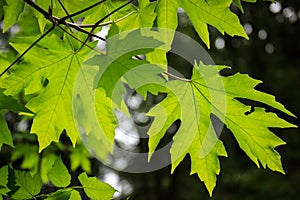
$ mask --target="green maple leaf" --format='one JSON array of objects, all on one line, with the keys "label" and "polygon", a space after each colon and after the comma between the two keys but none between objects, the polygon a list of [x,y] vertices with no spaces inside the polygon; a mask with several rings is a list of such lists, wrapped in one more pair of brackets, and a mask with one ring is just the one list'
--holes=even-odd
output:
[{"label": "green maple leaf", "polygon": [[243,38],[248,38],[248,37],[240,23],[238,18],[235,14],[231,12],[229,7],[232,1],[233,0],[200,0],[202,1],[196,0],[181,0],[179,4],[185,9],[199,35],[206,45],[209,47],[209,36],[207,24],[211,25],[218,29],[223,35],[225,32],[231,36],[235,35],[245,37]]},{"label": "green maple leaf", "polygon": [[156,9],[157,17],[157,24],[159,28],[168,28],[174,30],[176,29],[178,23],[177,18],[177,10],[180,6],[186,11],[194,26],[197,32],[201,38],[208,47],[210,46],[209,39],[208,24],[213,26],[219,30],[222,34],[226,33],[232,36],[237,35],[248,39],[248,37],[243,28],[240,24],[238,17],[232,12],[231,12],[229,7],[233,0],[182,0],[172,1],[162,0],[159,1]]},{"label": "green maple leaf", "polygon": [[251,78],[248,75],[236,74],[232,76],[223,77],[218,74],[219,70],[226,67],[206,66],[200,63],[200,67],[195,64],[192,77],[190,81],[175,80],[166,83],[166,88],[169,90],[167,98],[151,109],[148,114],[156,117],[149,131],[149,159],[155,150],[159,142],[173,122],[179,119],[181,120],[180,128],[173,138],[174,142],[170,150],[172,163],[172,172],[188,153],[191,158],[191,174],[197,173],[199,177],[205,184],[211,196],[216,183],[216,175],[219,174],[220,166],[218,156],[227,156],[226,151],[222,143],[218,138],[212,123],[211,118],[212,114],[216,116],[231,130],[240,146],[250,158],[259,166],[259,161],[264,168],[268,167],[272,170],[284,173],[283,169],[281,165],[280,156],[274,149],[276,147],[285,143],[268,129],[270,127],[278,127],[282,128],[295,126],[279,118],[273,113],[267,112],[262,108],[256,108],[250,113],[251,107],[240,102],[235,98],[242,98],[260,102],[273,107],[292,116],[294,115],[284,108],[280,103],[276,102],[274,96],[255,90],[254,87],[261,82]]},{"label": "green maple leaf", "polygon": [[[107,153],[113,153],[114,137],[114,132],[117,122],[114,112],[115,109],[119,109],[124,110],[124,103],[122,100],[122,94],[126,93],[121,81],[125,74],[134,69],[150,63],[145,61],[133,59],[133,56],[150,52],[156,47],[160,46],[162,43],[151,37],[142,36],[139,30],[134,30],[134,31],[118,33],[118,28],[114,25],[111,26],[107,41],[107,50],[106,54],[95,55],[86,61],[82,67],[82,69],[78,75],[74,92],[75,100],[75,115],[78,123],[88,137],[84,139],[90,149],[93,149],[97,156],[102,159],[106,160]],[[82,81],[88,82],[83,86]],[[159,74],[161,71],[157,71]],[[94,107],[90,105],[96,105]]]},{"label": "green maple leaf", "polygon": [[115,189],[108,184],[105,183],[99,180],[95,177],[89,177],[85,174],[87,173],[83,173],[78,176],[78,178],[79,180],[82,185],[84,190],[88,197],[92,198],[90,199],[101,200],[107,200],[112,199],[113,195],[116,191]]},{"label": "green maple leaf", "polygon": [[139,0],[139,7],[133,7],[137,10],[134,12],[129,16],[125,19],[117,23],[119,28],[123,31],[127,30],[131,30],[143,27],[152,27],[154,21],[156,17],[156,13],[154,11],[156,6],[156,2],[150,2],[142,0]]},{"label": "green maple leaf", "polygon": [[[49,145],[53,140],[57,142],[62,131],[66,130],[74,145],[75,145],[78,135],[75,125],[72,112],[72,93],[73,83],[77,73],[84,59],[92,51],[86,47],[77,52],[79,44],[66,37],[62,40],[56,34],[43,39],[39,44],[31,49],[24,57],[25,61],[19,65],[13,67],[12,72],[2,83],[6,89],[5,94],[16,95],[24,89],[25,94],[39,94],[27,103],[26,107],[31,110],[35,114],[31,130],[31,133],[37,134],[39,142],[39,147],[40,151]],[[21,38],[18,43],[13,43],[12,46],[19,52],[23,52],[33,40],[35,38]]]}]

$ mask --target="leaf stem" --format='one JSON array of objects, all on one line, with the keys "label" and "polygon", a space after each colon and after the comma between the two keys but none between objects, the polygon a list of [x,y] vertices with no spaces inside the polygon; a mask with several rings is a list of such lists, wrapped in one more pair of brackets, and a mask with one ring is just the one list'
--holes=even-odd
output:
[{"label": "leaf stem", "polygon": [[[189,82],[193,81],[190,79],[182,78],[170,73],[166,71],[164,72],[163,73],[178,80],[180,80],[185,82]],[[135,58],[139,60],[144,60],[142,58],[136,55],[135,57],[134,55]]]},{"label": "leaf stem", "polygon": [[180,80],[186,82],[190,82],[193,80],[190,79],[182,78],[173,74],[170,73],[166,71],[164,72],[163,73],[178,80]]}]

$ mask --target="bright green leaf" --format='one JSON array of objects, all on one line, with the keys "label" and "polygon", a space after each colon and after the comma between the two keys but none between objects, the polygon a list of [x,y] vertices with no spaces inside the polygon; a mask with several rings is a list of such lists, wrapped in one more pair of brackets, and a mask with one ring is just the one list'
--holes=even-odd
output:
[{"label": "bright green leaf", "polygon": [[277,146],[284,144],[282,140],[273,134],[268,128],[271,127],[295,127],[295,126],[277,117],[274,113],[270,113],[261,108],[255,108],[253,112],[247,114],[251,107],[245,105],[236,100],[236,98],[243,98],[261,102],[278,109],[290,115],[293,115],[287,110],[270,95],[253,89],[260,81],[255,80],[246,75],[236,74],[232,76],[223,77],[218,74],[219,70],[225,67],[207,66],[200,64],[200,66],[195,65],[191,81],[184,81],[178,80],[167,82],[165,87],[169,90],[167,98],[150,110],[149,115],[156,117],[149,131],[149,157],[153,153],[164,134],[174,121],[180,118],[181,122],[180,128],[173,138],[174,142],[170,150],[172,162],[172,172],[188,153],[191,157],[191,174],[197,173],[199,177],[205,184],[211,196],[216,183],[216,176],[220,170],[220,165],[218,160],[218,156],[227,156],[223,143],[218,139],[211,120],[211,114],[216,116],[232,131],[240,146],[253,161],[259,166],[258,160],[264,168],[267,167],[275,171],[283,172],[280,160],[280,155],[273,149]]},{"label": "bright green leaf", "polygon": [[222,34],[226,33],[231,36],[235,35],[245,37],[243,38],[248,38],[248,37],[240,23],[238,17],[233,13],[231,11],[229,7],[232,1],[232,0],[185,0],[179,1],[183,9],[185,9],[199,35],[204,42],[209,48],[209,36],[207,24],[211,25],[218,29]]},{"label": "bright green leaf", "polygon": [[166,47],[162,49],[156,49],[152,52],[148,53],[146,57],[149,62],[154,64],[158,64],[163,67],[161,68],[167,69],[168,64],[166,54],[169,49],[170,51],[171,44],[173,40],[174,35],[174,31],[172,31],[177,29],[178,23],[177,11],[179,6],[178,5],[177,1],[161,0],[156,3],[158,4],[157,5],[155,11],[157,14],[156,22],[158,29],[158,31],[162,32],[159,39],[165,43]]},{"label": "bright green leaf", "polygon": [[[12,69],[12,74],[6,78],[3,84],[6,89],[6,94],[15,95],[25,88],[25,93],[30,94],[40,92],[38,96],[30,100],[26,106],[28,108],[36,114],[33,121],[31,132],[37,134],[39,142],[40,151],[46,147],[53,141],[58,141],[61,133],[65,128],[74,145],[79,137],[74,123],[72,111],[72,92],[73,84],[79,68],[85,58],[91,50],[85,47],[79,52],[76,52],[76,42],[70,41],[66,38],[63,40],[54,35],[53,36],[44,38],[40,43],[29,51],[25,56],[25,61]],[[14,48],[22,53],[29,44],[13,43]],[[22,42],[33,40],[24,38]]]},{"label": "bright green leaf", "polygon": [[[74,93],[76,97],[75,115],[80,127],[83,127],[87,135],[89,136],[87,141],[89,148],[93,148],[98,156],[103,159],[105,158],[107,153],[112,153],[114,141],[114,131],[117,124],[114,114],[114,108],[122,108],[122,95],[125,91],[120,81],[124,75],[135,68],[147,63],[146,61],[136,60],[132,58],[134,55],[143,54],[149,52],[154,48],[162,44],[162,43],[150,37],[146,37],[142,36],[139,30],[128,32],[117,36],[116,26],[112,26],[113,28],[109,33],[109,37],[107,43],[107,55],[97,55],[86,61],[87,66],[83,65],[76,82],[79,83],[75,88]],[[95,92],[93,88],[98,76],[99,77],[98,88]],[[96,117],[90,117],[95,111],[90,105],[95,105],[96,110]],[[81,84],[84,80],[89,83],[85,84],[86,85]],[[99,143],[103,145],[99,148]],[[94,120],[98,118],[98,122]],[[117,95],[117,98],[113,95]]]},{"label": "bright green leaf", "polygon": [[112,199],[113,195],[116,191],[114,188],[107,184],[102,182],[95,177],[89,177],[85,174],[87,173],[83,173],[78,176],[78,178],[79,180],[82,185],[87,196],[94,200],[108,200]]},{"label": "bright green leaf", "polygon": [[49,171],[48,176],[49,180],[57,187],[67,187],[71,182],[71,176],[63,162],[61,158],[62,157],[58,157],[54,163],[52,167]]},{"label": "bright green leaf", "polygon": [[125,19],[117,23],[118,27],[120,27],[121,31],[129,30],[133,30],[139,28],[147,28],[152,27],[154,20],[156,17],[156,13],[154,12],[156,5],[157,2],[152,2],[141,0],[139,0],[139,6],[134,13],[129,16]]},{"label": "bright green leaf", "polygon": [[4,9],[4,23],[3,32],[4,32],[9,28],[16,23],[19,17],[19,16],[22,12],[24,8],[24,1],[22,0],[6,0],[7,5],[5,5],[3,9]]},{"label": "bright green leaf", "polygon": [[245,38],[249,38],[248,37],[240,23],[238,17],[231,11],[229,7],[232,1],[233,0],[182,0],[172,1],[162,0],[159,1],[156,9],[157,17],[157,24],[159,28],[167,28],[175,30],[177,26],[177,10],[180,6],[186,11],[194,26],[197,32],[201,38],[208,47],[210,46],[209,39],[209,34],[207,24],[216,27],[223,35],[225,32],[231,36],[237,35]]},{"label": "bright green leaf", "polygon": [[71,193],[69,200],[81,200],[82,199],[79,192],[75,190],[72,190]]},{"label": "bright green leaf", "polygon": [[[107,50],[107,56],[100,55],[93,58],[87,61],[87,63],[103,63],[99,65],[100,69],[99,76],[101,76],[99,81],[98,86],[104,89],[108,97],[112,97],[113,90],[118,82],[124,74],[133,69],[147,63],[146,61],[133,59],[131,58],[136,55],[143,54],[153,51],[154,48],[159,47],[162,43],[150,37],[146,37],[142,36],[139,30],[135,30],[127,33],[124,39],[120,38],[126,34],[122,34],[113,36],[108,39]],[[101,66],[106,66],[102,68]]]}]

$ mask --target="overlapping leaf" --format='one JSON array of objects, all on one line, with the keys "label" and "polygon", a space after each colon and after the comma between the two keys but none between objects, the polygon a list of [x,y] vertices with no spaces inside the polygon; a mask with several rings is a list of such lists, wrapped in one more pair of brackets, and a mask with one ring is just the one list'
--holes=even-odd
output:
[{"label": "overlapping leaf", "polygon": [[[73,84],[78,70],[85,57],[90,53],[90,49],[86,47],[79,52],[76,51],[76,42],[68,42],[68,39],[62,40],[53,34],[51,37],[47,37],[25,55],[25,62],[13,68],[12,72],[6,79],[3,84],[6,89],[6,94],[17,95],[20,91],[25,90],[25,94],[30,94],[39,93],[39,95],[29,101],[26,107],[36,114],[32,125],[31,132],[37,134],[41,151],[53,141],[58,141],[60,135],[63,130],[66,130],[74,145],[78,137],[77,131],[74,123],[72,111],[72,94]],[[22,53],[29,44],[15,43],[11,45],[18,51]],[[27,41],[30,43],[33,39],[22,38],[23,42]]]},{"label": "overlapping leaf", "polygon": [[255,90],[254,87],[261,82],[251,78],[248,75],[236,74],[232,76],[223,77],[218,74],[218,70],[225,67],[207,66],[200,64],[200,66],[194,65],[192,80],[186,82],[177,80],[166,83],[166,87],[169,91],[166,99],[149,111],[149,115],[156,117],[149,131],[149,147],[150,157],[153,152],[166,131],[175,120],[180,119],[181,123],[180,127],[174,138],[174,142],[170,151],[172,162],[172,172],[188,153],[192,159],[191,174],[197,173],[199,177],[205,184],[211,195],[216,183],[216,176],[220,170],[218,156],[227,156],[226,152],[222,142],[218,138],[211,121],[211,114],[216,116],[231,130],[240,146],[250,158],[259,166],[259,161],[264,168],[268,167],[272,170],[284,173],[281,165],[280,156],[274,149],[277,146],[284,144],[282,140],[273,134],[268,128],[271,127],[293,127],[295,126],[279,118],[273,113],[267,112],[262,108],[256,108],[249,115],[250,107],[239,102],[236,98],[243,98],[261,102],[293,116],[292,113],[285,109],[280,103],[276,102],[274,96]]},{"label": "overlapping leaf", "polygon": [[[117,27],[113,25],[109,33],[107,41],[107,54],[99,54],[88,59],[82,67],[76,81],[76,86],[74,90],[75,102],[75,117],[79,125],[89,137],[86,138],[86,143],[91,150],[92,148],[98,157],[98,158],[105,159],[107,154],[113,152],[114,138],[114,131],[117,124],[114,114],[114,109],[117,108],[122,109],[124,102],[122,104],[122,95],[125,91],[123,86],[121,84],[122,77],[128,72],[142,65],[148,64],[145,61],[133,59],[133,56],[146,53],[152,51],[152,49],[162,44],[158,41],[151,37],[144,37],[139,30],[122,33],[119,36]],[[83,86],[82,82],[86,82]]]}]

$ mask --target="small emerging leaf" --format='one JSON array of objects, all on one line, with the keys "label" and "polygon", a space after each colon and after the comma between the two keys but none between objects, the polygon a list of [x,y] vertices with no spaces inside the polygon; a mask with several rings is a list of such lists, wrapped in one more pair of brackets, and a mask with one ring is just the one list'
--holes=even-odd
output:
[{"label": "small emerging leaf", "polygon": [[62,157],[58,157],[54,163],[52,167],[49,171],[48,176],[49,180],[57,187],[67,187],[71,182],[71,176],[68,171],[68,170],[64,164],[61,158]]}]

